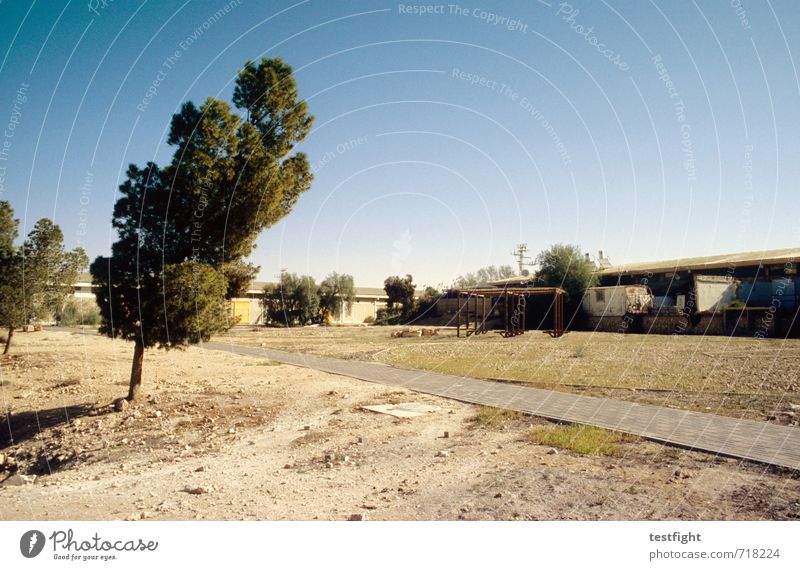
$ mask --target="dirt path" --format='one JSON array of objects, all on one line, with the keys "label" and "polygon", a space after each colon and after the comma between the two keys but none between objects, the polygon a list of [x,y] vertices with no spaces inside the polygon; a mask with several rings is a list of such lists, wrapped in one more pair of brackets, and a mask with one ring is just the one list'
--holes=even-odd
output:
[{"label": "dirt path", "polygon": [[[482,411],[474,406],[321,372],[198,348],[169,353],[151,351],[146,355],[145,402],[117,414],[107,404],[123,393],[131,356],[131,346],[98,337],[50,331],[21,335],[13,357],[0,360],[0,404],[11,409],[2,425],[0,479],[14,472],[38,475],[34,483],[17,486],[0,483],[0,517],[4,519],[346,519],[354,515],[382,520],[492,519],[800,519],[800,480],[761,466],[666,447],[642,440],[622,443],[612,457],[589,457],[532,443],[528,436],[531,427],[546,423],[533,417],[499,415],[496,422],[475,423]],[[392,403],[416,400],[442,409],[413,419],[400,419],[361,410],[363,404]]]}]

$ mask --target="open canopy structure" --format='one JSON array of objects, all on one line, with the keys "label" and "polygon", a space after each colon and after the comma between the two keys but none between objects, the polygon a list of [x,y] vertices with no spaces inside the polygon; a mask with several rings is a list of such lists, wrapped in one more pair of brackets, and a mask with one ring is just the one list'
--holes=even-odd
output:
[{"label": "open canopy structure", "polygon": [[505,337],[509,337],[524,334],[526,327],[526,315],[527,297],[532,296],[552,296],[551,308],[553,312],[553,328],[547,331],[552,337],[561,337],[564,333],[564,299],[566,292],[562,289],[555,287],[502,287],[488,286],[452,290],[457,299],[456,323],[457,327],[457,336],[461,336],[462,318],[463,311],[465,332],[467,336],[487,333],[487,308],[490,312],[495,306],[502,307],[504,328],[500,333]]}]

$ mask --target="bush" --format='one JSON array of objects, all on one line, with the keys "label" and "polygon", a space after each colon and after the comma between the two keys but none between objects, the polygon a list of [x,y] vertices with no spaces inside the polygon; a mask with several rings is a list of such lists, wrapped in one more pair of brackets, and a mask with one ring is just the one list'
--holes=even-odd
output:
[{"label": "bush", "polygon": [[402,320],[402,309],[398,307],[393,307],[392,309],[386,308],[378,309],[375,324],[382,325],[393,325],[400,324]]},{"label": "bush", "polygon": [[75,326],[84,325],[95,326],[100,324],[100,313],[99,308],[94,300],[90,299],[81,299],[72,297],[67,300],[61,310],[56,313],[56,322],[61,326]]},{"label": "bush", "polygon": [[374,316],[370,315],[371,316],[367,316],[363,321],[364,324],[373,324],[376,322],[376,318]]}]

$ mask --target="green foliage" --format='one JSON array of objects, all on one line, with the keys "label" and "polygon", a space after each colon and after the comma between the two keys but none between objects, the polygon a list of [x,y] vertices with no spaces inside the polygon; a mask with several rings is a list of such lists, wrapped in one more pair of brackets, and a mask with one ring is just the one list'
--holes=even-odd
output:
[{"label": "green foliage", "polygon": [[18,248],[13,245],[18,233],[18,222],[13,217],[13,210],[8,202],[0,202],[0,323],[11,330],[37,319],[48,319],[60,309],[70,294],[80,271],[86,266],[88,260],[81,247],[65,252],[62,232],[58,226],[48,219],[44,218],[37,221],[24,243]]},{"label": "green foliage", "polygon": [[413,318],[416,319],[424,319],[439,316],[436,308],[437,302],[441,297],[442,295],[435,287],[427,286],[422,294],[414,301]]},{"label": "green foliage", "polygon": [[158,322],[164,325],[163,337],[168,339],[169,345],[182,344],[192,344],[209,340],[212,334],[226,330],[233,324],[229,314],[228,304],[225,298],[226,281],[221,272],[206,264],[189,261],[168,266],[164,273],[162,298],[164,303],[163,310],[163,319]]},{"label": "green foliage", "polygon": [[290,67],[278,59],[262,59],[258,65],[248,62],[237,78],[233,97],[237,110],[224,101],[209,96],[199,107],[187,101],[172,119],[167,143],[174,147],[172,162],[163,168],[151,162],[142,167],[130,165],[113,212],[112,223],[118,235],[109,257],[98,257],[91,265],[92,280],[101,292],[98,298],[102,318],[101,333],[137,342],[133,369],[142,347],[171,347],[194,343],[234,324],[221,310],[223,299],[239,296],[259,269],[243,260],[253,252],[258,235],[288,214],[302,193],[311,188],[312,174],[305,154],[290,152],[309,133],[313,120],[303,102],[299,100]]},{"label": "green foliage", "polygon": [[409,273],[403,278],[396,276],[391,276],[386,278],[384,282],[384,289],[387,295],[387,308],[391,310],[397,305],[401,305],[401,313],[403,317],[409,317],[413,309],[415,286],[413,283],[413,278]]},{"label": "green foliage", "polygon": [[310,131],[312,126],[312,118],[308,115],[306,103],[298,100],[296,83],[292,75],[292,68],[279,58],[270,59],[262,58],[258,65],[249,60],[239,73],[233,95],[233,101],[238,108],[247,110],[249,121],[256,126],[259,132],[265,139],[264,144],[280,156],[290,152],[296,141],[302,141]]},{"label": "green foliage", "polygon": [[45,318],[56,313],[71,294],[75,283],[81,271],[88,263],[88,258],[82,248],[77,248],[71,251],[64,251],[63,234],[60,228],[49,219],[44,218],[36,222],[22,248],[22,254],[24,258],[24,277],[26,300],[32,318]]},{"label": "green foliage", "polygon": [[14,213],[10,203],[1,200],[0,205],[0,325],[7,327],[16,327],[26,322],[24,291],[22,285],[22,271],[23,267],[22,258],[14,244],[18,234],[18,220],[14,218]]},{"label": "green foliage", "polygon": [[56,314],[56,320],[59,326],[79,326],[84,325],[93,326],[98,325],[101,321],[99,308],[94,300],[74,298],[68,298],[62,307]]},{"label": "green foliage", "polygon": [[496,430],[500,430],[506,428],[512,422],[522,417],[520,413],[512,410],[508,410],[489,406],[478,406],[477,413],[469,420],[473,428],[482,428]]},{"label": "green foliage", "polygon": [[575,424],[564,426],[546,426],[535,428],[528,433],[528,440],[541,445],[547,445],[573,451],[581,455],[610,456],[616,455],[619,451],[618,443],[636,441],[637,437],[617,432],[613,432],[599,427]]},{"label": "green foliage", "polygon": [[0,201],[0,258],[4,258],[12,253],[14,249],[14,243],[18,236],[18,229],[19,221],[15,219],[13,209],[8,201]]},{"label": "green foliage", "polygon": [[[112,223],[120,238],[112,246],[112,258],[97,258],[91,268],[95,284],[106,294],[99,297],[104,334],[143,342],[145,346],[170,346],[206,336],[194,328],[174,325],[169,335],[165,324],[163,287],[171,287],[164,277],[171,271],[174,277],[183,273],[171,267],[189,261],[211,267],[224,278],[227,298],[240,294],[259,269],[242,260],[253,251],[258,234],[287,215],[301,193],[309,189],[312,177],[306,156],[301,153],[285,155],[308,131],[282,125],[284,109],[279,102],[296,101],[296,88],[288,65],[263,59],[259,67],[280,64],[282,82],[275,84],[270,78],[246,77],[237,79],[236,92],[273,92],[268,101],[234,97],[237,107],[249,112],[245,121],[226,102],[210,97],[199,108],[187,101],[172,119],[168,141],[175,148],[172,162],[163,169],[150,162],[143,169],[131,164],[114,208]],[[312,120],[303,107],[289,112],[293,126],[298,120],[310,126]],[[175,331],[187,332],[187,339],[179,339]]]},{"label": "green foliage", "polygon": [[595,266],[582,255],[579,246],[573,245],[556,244],[541,252],[535,260],[539,267],[536,278],[537,286],[559,287],[567,291],[567,300],[576,303],[580,302],[586,289],[597,285],[599,279],[595,273]]},{"label": "green foliage", "polygon": [[334,272],[326,277],[320,284],[318,292],[321,319],[325,322],[336,320],[344,307],[349,312],[352,308],[355,297],[355,290],[353,275],[341,274]]},{"label": "green foliage", "polygon": [[364,318],[363,323],[366,324],[374,324],[376,323],[376,319],[374,316],[370,315],[368,315],[368,316]]},{"label": "green foliage", "polygon": [[379,308],[377,311],[377,315],[375,320],[375,324],[380,325],[393,325],[400,324],[403,320],[403,316],[400,308],[396,307],[391,308]]},{"label": "green foliage", "polygon": [[299,276],[293,273],[283,272],[278,284],[268,284],[263,288],[262,305],[271,323],[289,326],[310,324],[319,320],[320,306],[320,300],[317,287],[313,277],[307,276]]},{"label": "green foliage", "polygon": [[502,279],[506,279],[515,276],[515,272],[513,267],[509,265],[503,265],[499,266],[491,265],[482,268],[474,272],[467,273],[459,277],[455,283],[455,287],[469,287],[482,284],[486,284],[490,281],[494,281]]}]

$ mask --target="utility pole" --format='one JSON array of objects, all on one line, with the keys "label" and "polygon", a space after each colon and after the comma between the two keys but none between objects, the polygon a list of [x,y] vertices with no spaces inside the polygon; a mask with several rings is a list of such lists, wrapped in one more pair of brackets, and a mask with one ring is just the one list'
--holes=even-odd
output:
[{"label": "utility pole", "polygon": [[525,255],[528,250],[528,245],[524,243],[517,245],[516,249],[511,253],[517,260],[520,275],[523,275],[525,270],[524,267],[527,266],[532,266],[531,257]]}]

